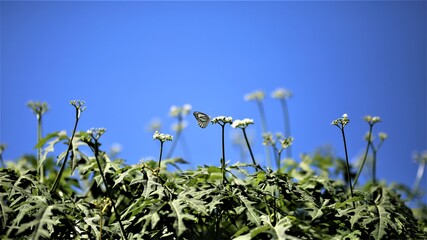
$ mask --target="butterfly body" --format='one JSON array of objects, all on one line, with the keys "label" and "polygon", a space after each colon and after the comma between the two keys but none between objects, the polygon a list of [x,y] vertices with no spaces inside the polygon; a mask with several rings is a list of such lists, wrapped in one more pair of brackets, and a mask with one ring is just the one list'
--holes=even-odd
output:
[{"label": "butterfly body", "polygon": [[193,114],[197,121],[199,126],[202,128],[206,128],[209,123],[210,119],[210,118],[207,114],[200,112],[197,111],[193,112]]}]

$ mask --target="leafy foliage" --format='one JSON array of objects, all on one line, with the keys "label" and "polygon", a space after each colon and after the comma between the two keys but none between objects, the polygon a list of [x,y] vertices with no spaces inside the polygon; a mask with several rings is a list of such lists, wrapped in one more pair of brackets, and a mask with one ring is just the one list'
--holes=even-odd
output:
[{"label": "leafy foliage", "polygon": [[[426,238],[425,221],[420,223],[394,190],[383,184],[378,185],[368,184],[355,191],[355,197],[349,199],[349,194],[344,182],[328,178],[334,173],[327,168],[336,160],[328,156],[303,156],[300,163],[289,159],[281,170],[275,171],[270,170],[253,172],[250,165],[238,163],[226,167],[228,183],[224,184],[222,180],[221,168],[210,166],[201,166],[196,169],[179,172],[166,172],[166,164],[174,162],[170,159],[163,165],[159,176],[155,170],[156,163],[151,161],[131,166],[124,166],[120,160],[111,161],[106,154],[102,154],[105,175],[108,182],[102,183],[92,156],[77,166],[81,181],[79,186],[72,189],[61,186],[70,184],[68,177],[61,185],[57,194],[51,194],[46,185],[53,182],[41,183],[36,179],[36,171],[16,168],[0,169],[0,219],[3,238],[25,238],[30,237],[36,239],[60,238],[97,239],[116,239],[121,237],[116,218],[110,206],[103,210],[92,202],[106,195],[102,184],[109,184],[112,188],[128,239],[331,239],[419,239]],[[352,202],[356,202],[356,208],[352,208]],[[317,165],[311,163],[316,159]]]},{"label": "leafy foliage", "polygon": [[[335,158],[329,150],[316,151],[313,155],[302,155],[299,161],[289,158],[277,165],[282,167],[274,171],[269,168],[265,170],[256,164],[237,163],[230,165],[225,164],[224,147],[221,167],[201,166],[193,170],[181,171],[177,164],[185,164],[186,160],[179,158],[169,158],[159,162],[149,161],[129,166],[120,159],[111,159],[108,154],[100,150],[99,138],[106,129],[101,129],[76,133],[77,121],[83,108],[83,102],[73,101],[72,105],[76,107],[76,123],[70,137],[63,131],[49,134],[35,146],[41,151],[40,160],[33,156],[24,156],[8,167],[0,169],[0,239],[204,239],[234,239],[238,240],[261,239],[333,239],[337,240],[352,239],[427,239],[427,208],[423,203],[413,210],[407,207],[407,200],[399,194],[413,197],[407,187],[400,185],[372,182],[358,188],[351,194],[348,185],[356,174],[344,160]],[[49,154],[59,147],[59,142],[68,147],[58,155],[56,164]],[[174,166],[178,171],[167,171],[167,165]],[[65,168],[69,156],[69,167]]]}]

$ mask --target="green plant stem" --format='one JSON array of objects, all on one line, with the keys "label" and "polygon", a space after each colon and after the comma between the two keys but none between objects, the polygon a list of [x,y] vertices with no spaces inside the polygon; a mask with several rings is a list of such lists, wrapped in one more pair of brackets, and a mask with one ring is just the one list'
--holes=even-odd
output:
[{"label": "green plant stem", "polygon": [[52,193],[56,191],[65,168],[69,153],[72,149],[72,144],[76,131],[80,116],[80,109],[76,109],[76,118],[75,123],[72,134],[71,138],[70,138],[66,154],[65,156],[59,172],[50,191]]},{"label": "green plant stem", "polygon": [[280,171],[281,163],[281,155],[282,151],[281,150],[279,151],[278,152],[277,167],[277,171]]},{"label": "green plant stem", "polygon": [[[347,176],[349,180],[350,191],[352,199],[354,197],[353,194],[353,190],[351,178],[350,173],[349,163],[348,158],[347,146],[346,141],[344,130],[344,126],[343,126],[339,129],[341,129],[343,139],[345,154],[346,158],[346,162]],[[355,208],[355,204],[354,201],[352,202],[353,208]]]},{"label": "green plant stem", "polygon": [[[284,128],[285,138],[289,137],[291,136],[290,127],[290,123],[289,112],[287,104],[287,102],[285,99],[281,99],[281,101],[280,101],[282,106],[284,121]],[[287,158],[291,158],[292,156],[292,146],[289,146],[286,151],[286,154]]]},{"label": "green plant stem", "polygon": [[172,141],[172,143],[171,147],[168,152],[166,156],[166,159],[169,159],[172,155],[179,139],[182,131],[180,130],[181,131],[177,131],[175,137],[174,136],[174,141]]},{"label": "green plant stem", "polygon": [[225,147],[224,138],[225,124],[220,124],[222,128],[222,152],[221,167],[223,179],[223,184],[227,183],[226,182],[225,169]]},{"label": "green plant stem", "polygon": [[379,148],[381,144],[381,142],[376,149],[373,145],[372,143],[371,146],[373,157],[372,175],[373,180],[373,184],[376,185],[376,165],[377,151]]},{"label": "green plant stem", "polygon": [[95,157],[96,161],[102,178],[108,195],[112,203],[112,206],[119,223],[120,228],[122,233],[122,237],[126,240],[127,240],[126,232],[125,231],[118,212],[115,205],[115,202],[110,191],[109,187],[104,175],[99,159],[99,145],[96,139],[95,141],[94,149]]},{"label": "green plant stem", "polygon": [[373,179],[373,184],[376,185],[376,158],[377,154],[375,153],[377,153],[374,149],[373,154],[373,167],[372,169],[373,173],[372,171]]},{"label": "green plant stem", "polygon": [[160,141],[161,145],[160,146],[160,151],[159,160],[158,167],[160,171],[161,162],[162,158],[163,146],[164,142],[162,141]]},{"label": "green plant stem", "polygon": [[[172,144],[171,147],[168,152],[166,156],[166,159],[169,159],[172,155],[176,146],[182,131],[183,130],[178,128],[178,132],[177,130],[176,135],[175,137],[173,142],[172,140]],[[183,120],[181,115],[179,115],[178,118],[178,126],[181,126]]]},{"label": "green plant stem", "polygon": [[[37,151],[37,162],[39,167],[37,168],[39,172],[40,180],[40,182],[44,183],[44,168],[43,164],[40,164],[41,158],[41,148],[38,148]],[[42,137],[42,114],[37,114],[37,135],[37,140],[39,143]]]},{"label": "green plant stem", "polygon": [[416,178],[413,185],[413,196],[416,196],[419,190],[419,187],[425,171],[426,163],[425,161],[420,161],[419,164],[417,172]]},{"label": "green plant stem", "polygon": [[365,151],[363,160],[361,165],[360,166],[358,171],[354,180],[353,187],[355,187],[357,183],[359,177],[362,171],[367,158],[369,147],[371,144],[371,138],[373,125],[371,124],[370,123],[370,127],[368,135],[368,143],[367,143]]},{"label": "green plant stem", "polygon": [[3,154],[1,151],[0,156],[0,161],[2,165],[3,168],[6,168],[5,164],[3,160]]},{"label": "green plant stem", "polygon": [[[258,108],[260,113],[261,120],[261,124],[263,132],[263,133],[267,133],[268,132],[267,128],[266,117],[263,105],[261,100],[256,100]],[[271,157],[270,152],[267,145],[266,147],[265,145],[264,149],[266,154],[267,166],[271,166]]]},{"label": "green plant stem", "polygon": [[250,153],[252,160],[253,163],[255,167],[255,169],[257,172],[259,168],[260,170],[260,166],[257,164],[252,151],[250,144],[248,140],[247,135],[245,130],[247,129],[243,128],[242,129],[246,143]]}]

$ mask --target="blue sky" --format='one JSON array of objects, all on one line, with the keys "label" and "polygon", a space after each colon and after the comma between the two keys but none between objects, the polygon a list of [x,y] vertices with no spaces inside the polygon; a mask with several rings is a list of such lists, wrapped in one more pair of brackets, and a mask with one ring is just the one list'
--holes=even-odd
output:
[{"label": "blue sky", "polygon": [[[123,149],[120,155],[130,165],[144,158],[158,158],[159,143],[152,140],[152,133],[145,130],[153,118],[159,118],[163,124],[163,132],[173,134],[170,126],[176,121],[167,115],[172,105],[192,104],[194,110],[203,111],[212,116],[224,115],[236,118],[253,118],[256,124],[247,129],[254,140],[255,155],[261,162],[264,157],[261,135],[261,124],[255,102],[244,102],[243,95],[256,90],[264,90],[267,97],[264,101],[269,131],[282,131],[282,118],[279,101],[269,98],[271,92],[279,87],[289,88],[295,95],[289,100],[292,134],[295,139],[293,150],[296,160],[300,153],[310,153],[320,146],[331,145],[337,156],[344,157],[340,131],[329,123],[347,112],[351,121],[346,130],[350,157],[353,162],[362,154],[365,144],[363,137],[369,127],[362,119],[365,114],[378,115],[384,120],[374,128],[375,135],[380,131],[388,133],[389,137],[378,154],[378,178],[412,184],[418,167],[412,160],[413,152],[427,150],[426,83],[426,1],[360,2],[91,2],[37,2],[1,1],[1,106],[0,141],[9,145],[3,157],[11,161],[26,153],[35,153],[36,119],[25,105],[28,100],[47,101],[52,109],[45,116],[44,133],[61,130],[71,131],[74,123],[74,109],[67,102],[74,99],[86,100],[87,109],[82,116],[79,129],[84,131],[92,127],[106,127],[108,132],[102,138],[104,151],[119,142]],[[193,116],[187,116],[188,127],[182,135],[187,151],[179,143],[175,155],[191,160],[191,167],[204,164],[218,164],[221,156],[220,127],[215,125],[200,130]],[[239,153],[231,144],[231,137],[236,130],[227,127],[226,156],[231,163],[240,160]]]}]

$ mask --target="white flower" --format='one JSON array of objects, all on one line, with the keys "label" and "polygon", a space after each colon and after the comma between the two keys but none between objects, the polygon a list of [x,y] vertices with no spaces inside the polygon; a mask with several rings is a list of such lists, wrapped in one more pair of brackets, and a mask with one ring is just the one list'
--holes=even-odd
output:
[{"label": "white flower", "polygon": [[276,89],[276,90],[272,92],[272,96],[273,98],[282,99],[286,99],[292,97],[292,92],[290,90],[283,88],[280,88]]},{"label": "white flower", "polygon": [[172,141],[173,137],[172,136],[168,134],[160,133],[157,131],[153,134],[153,140],[160,140],[162,142],[168,141]]},{"label": "white flower", "polygon": [[230,125],[234,128],[242,128],[242,129],[247,127],[248,125],[253,124],[253,119],[246,118],[242,120],[234,120],[232,124]]},{"label": "white flower", "polygon": [[181,108],[174,105],[173,104],[170,108],[169,115],[173,117],[175,117],[179,115],[181,111]]},{"label": "white flower", "polygon": [[182,113],[183,115],[187,115],[191,112],[192,108],[192,105],[188,104],[184,104],[182,108]]},{"label": "white flower", "polygon": [[231,124],[233,120],[232,117],[220,116],[214,118],[210,121],[214,124],[220,122],[225,123],[229,123]]},{"label": "white flower", "polygon": [[181,131],[187,127],[187,122],[185,121],[181,121],[183,122],[176,123],[172,125],[172,130],[176,132],[180,132]]},{"label": "white flower", "polygon": [[263,91],[259,90],[256,91],[245,95],[244,98],[246,101],[257,100],[263,100],[265,95],[265,93]]}]

